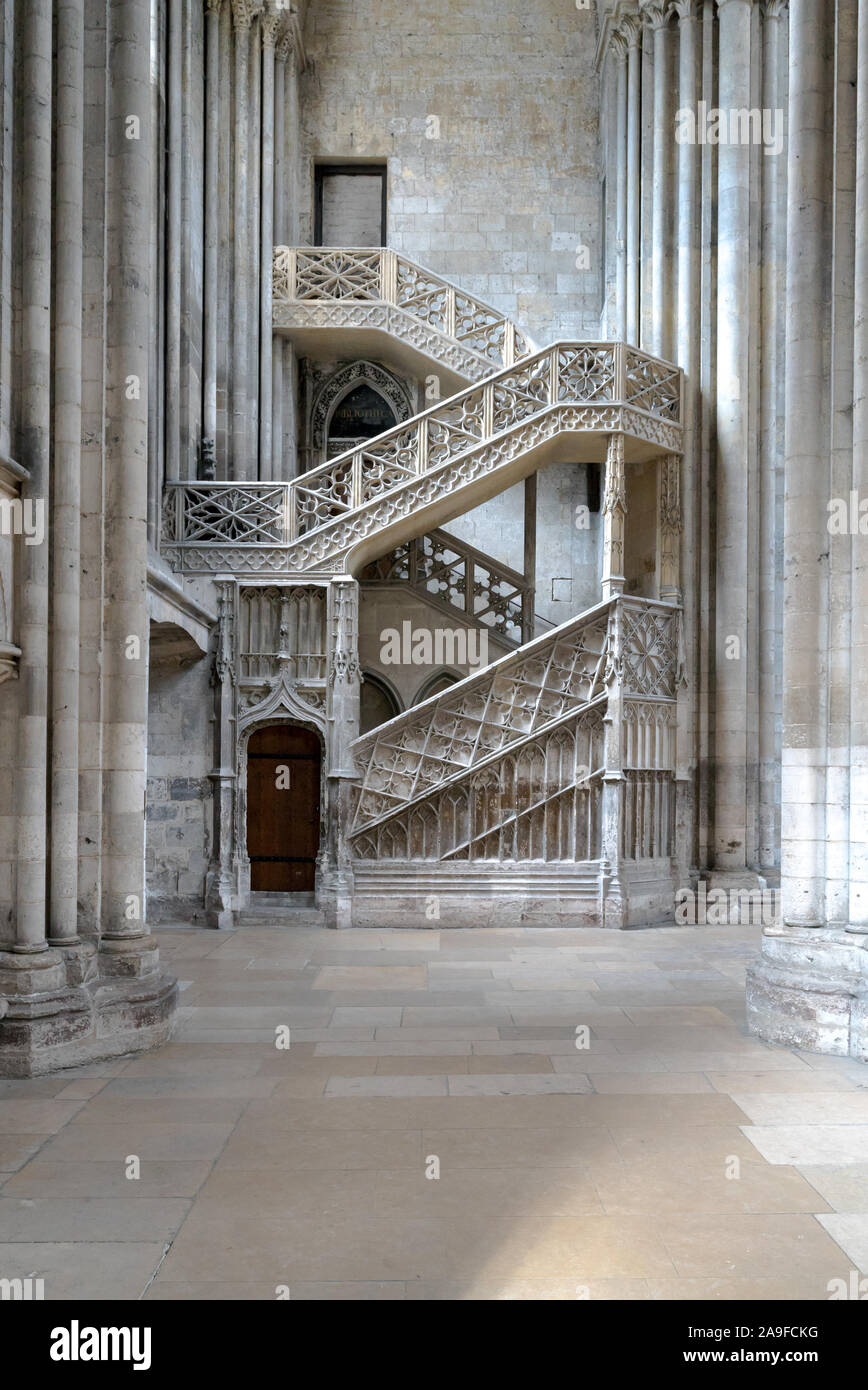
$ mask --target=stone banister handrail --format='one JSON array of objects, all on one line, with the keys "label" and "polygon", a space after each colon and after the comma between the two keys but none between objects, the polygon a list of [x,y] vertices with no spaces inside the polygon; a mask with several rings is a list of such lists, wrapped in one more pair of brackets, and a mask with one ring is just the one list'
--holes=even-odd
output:
[{"label": "stone banister handrail", "polygon": [[359,447],[349,450],[306,472],[290,484],[289,540],[304,536],[415,475],[421,475],[519,422],[560,404],[623,404],[676,425],[681,421],[681,372],[676,366],[618,342],[559,342],[435,405]]},{"label": "stone banister handrail", "polygon": [[274,321],[291,320],[298,306],[340,306],[346,308],[363,303],[376,302],[389,305],[475,354],[488,369],[510,365],[533,350],[535,345],[506,315],[391,248],[281,247],[274,248],[272,291]]},{"label": "stone banister handrail", "polygon": [[163,517],[164,549],[179,567],[231,568],[241,562],[246,546],[270,550],[260,563],[272,570],[327,570],[347,563],[359,546],[382,534],[389,550],[387,527],[394,522],[392,533],[409,517],[431,512],[438,500],[464,492],[468,499],[491,485],[484,481],[563,432],[603,435],[622,433],[653,447],[660,454],[680,452],[682,379],[678,367],[620,342],[559,342],[436,404],[407,421],[285,483],[188,482],[167,484]]},{"label": "stone banister handrail", "polygon": [[[465,782],[465,778],[593,708],[605,706],[614,692],[661,706],[674,704],[681,675],[680,610],[669,602],[621,595],[604,601],[355,740],[350,747],[359,779],[352,792],[351,837],[367,833],[437,791]],[[585,781],[599,772],[599,767],[589,763],[584,773]],[[619,753],[609,774],[622,766]]]},{"label": "stone banister handrail", "polygon": [[466,541],[443,530],[436,529],[423,536],[415,537],[366,566],[357,577],[365,584],[405,584],[446,611],[458,609],[469,619],[488,628],[499,641],[515,646],[532,638],[534,622],[534,588],[526,576],[472,546]]},{"label": "stone banister handrail", "polygon": [[353,742],[351,749],[360,780],[355,791],[351,834],[364,830],[438,786],[604,694],[609,640],[609,617],[617,600],[606,600],[384,724]]}]

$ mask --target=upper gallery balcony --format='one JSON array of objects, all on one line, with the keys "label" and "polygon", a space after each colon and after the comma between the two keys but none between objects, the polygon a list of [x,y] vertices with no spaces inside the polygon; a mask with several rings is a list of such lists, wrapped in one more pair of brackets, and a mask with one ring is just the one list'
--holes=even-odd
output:
[{"label": "upper gallery balcony", "polygon": [[377,357],[419,378],[435,370],[440,378],[440,396],[445,396],[532,352],[536,346],[513,322],[497,310],[393,250],[385,248],[275,247],[273,274],[273,329],[292,338],[300,353],[313,358],[334,355],[336,330],[342,342],[356,357]]}]

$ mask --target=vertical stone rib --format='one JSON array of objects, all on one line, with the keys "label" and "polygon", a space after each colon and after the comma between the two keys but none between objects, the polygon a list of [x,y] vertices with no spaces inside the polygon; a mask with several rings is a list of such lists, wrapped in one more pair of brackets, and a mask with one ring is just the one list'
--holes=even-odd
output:
[{"label": "vertical stone rib", "polygon": [[77,941],[79,644],[80,598],[80,483],[82,402],[82,282],[84,67],[84,0],[57,0],[55,304],[54,431],[54,477],[52,514],[51,787],[50,905],[49,932],[52,943]]},{"label": "vertical stone rib", "polygon": [[234,27],[234,89],[235,105],[233,281],[234,295],[232,331],[232,476],[239,481],[255,477],[255,460],[250,457],[248,447],[248,296],[249,274],[248,239],[248,117],[250,29],[254,9],[249,0],[232,0]]},{"label": "vertical stone rib", "polygon": [[182,10],[183,0],[169,0],[168,12],[166,117],[167,123],[166,254],[165,349],[166,378],[165,419],[165,474],[168,481],[180,479],[181,324],[182,262],[182,155],[184,26]]},{"label": "vertical stone rib", "polygon": [[[782,175],[785,154],[763,157],[761,165],[762,197],[761,334],[759,502],[759,577],[758,600],[759,645],[758,656],[759,700],[758,740],[759,780],[758,849],[760,868],[774,867],[779,834],[777,795],[779,754],[777,730],[777,552],[779,356],[779,310],[785,286],[781,206]],[[763,7],[763,108],[775,112],[780,109],[781,0],[765,0]]]},{"label": "vertical stone rib", "polygon": [[277,475],[273,472],[272,418],[272,349],[272,284],[274,229],[275,72],[275,45],[280,15],[270,7],[262,19],[262,97],[261,162],[259,328],[259,477],[268,480]]},{"label": "vertical stone rib", "polygon": [[215,441],[217,430],[217,355],[218,251],[219,233],[218,214],[220,195],[219,175],[220,101],[219,65],[220,61],[220,11],[223,0],[206,0],[205,140],[205,218],[204,241],[203,344],[203,396],[202,433],[205,438]]},{"label": "vertical stone rib", "polygon": [[829,478],[828,444],[824,422],[827,387],[823,340],[827,309],[825,214],[830,159],[825,131],[826,73],[824,20],[818,0],[791,0],[787,240],[787,349],[786,372],[782,802],[782,902],[785,923],[812,927],[824,923],[827,624],[828,535],[826,526]]},{"label": "vertical stone rib", "polygon": [[[748,419],[750,328],[750,145],[723,141],[718,148],[717,427],[717,622],[714,863],[719,870],[745,871],[747,863],[747,780],[748,556],[747,473],[749,446]],[[719,107],[727,113],[751,107],[751,0],[719,0]]]},{"label": "vertical stone rib", "polygon": [[627,309],[626,293],[627,279],[627,209],[628,191],[627,154],[627,44],[623,33],[617,32],[613,36],[610,52],[615,64],[616,138],[616,212],[615,223],[616,251],[616,275],[615,294],[616,336],[623,341],[627,335],[626,325]]},{"label": "vertical stone rib", "polygon": [[673,137],[669,113],[669,86],[667,30],[670,6],[662,0],[643,0],[642,13],[653,34],[653,137],[651,215],[651,304],[649,349],[655,353],[668,358],[671,354],[671,336],[668,330],[670,314],[670,264],[671,238],[667,236],[669,216],[669,153]]},{"label": "vertical stone rib", "polygon": [[[865,535],[856,535],[851,538],[852,580],[850,723],[850,850],[849,854],[850,888],[848,923],[851,931],[868,932],[868,564]],[[856,190],[854,308],[853,467],[852,485],[862,502],[868,497],[868,0],[858,0],[858,61],[856,131]]]},{"label": "vertical stone rib", "polygon": [[628,17],[624,25],[627,41],[627,197],[626,222],[626,291],[625,338],[633,346],[638,346],[639,332],[640,160],[640,65],[639,42],[641,30],[635,17]]},{"label": "vertical stone rib", "polygon": [[[695,857],[696,790],[695,783],[698,754],[696,742],[696,703],[699,684],[699,663],[695,656],[700,627],[697,582],[697,563],[700,544],[698,471],[701,465],[697,424],[698,416],[700,353],[700,223],[698,199],[699,168],[697,147],[685,141],[677,146],[677,240],[676,359],[684,374],[683,419],[681,484],[684,514],[691,529],[684,537],[682,547],[682,575],[684,602],[684,647],[691,665],[683,698],[683,721],[679,728],[678,776],[684,778],[684,791],[687,804],[679,807],[679,823],[691,827],[691,860]],[[698,25],[696,0],[677,0],[674,9],[678,17],[678,108],[696,110],[698,85]]]},{"label": "vertical stone rib", "polygon": [[[25,493],[47,514],[50,495],[51,246],[52,0],[30,0],[21,10],[22,32],[20,56],[21,256],[21,365],[19,383],[19,458],[31,475]],[[48,528],[41,544],[20,544],[20,690],[19,753],[16,792],[18,851],[16,894],[16,951],[46,950],[47,763],[49,574]]]},{"label": "vertical stone rib", "polygon": [[[147,934],[144,919],[144,819],[146,764],[148,633],[146,582],[147,433],[149,292],[148,255],[151,185],[148,175],[149,143],[149,0],[116,0],[110,9],[107,227],[109,298],[106,320],[106,418],[103,785],[104,801],[102,922],[104,948],[120,952]],[[131,123],[139,120],[138,139]]]}]

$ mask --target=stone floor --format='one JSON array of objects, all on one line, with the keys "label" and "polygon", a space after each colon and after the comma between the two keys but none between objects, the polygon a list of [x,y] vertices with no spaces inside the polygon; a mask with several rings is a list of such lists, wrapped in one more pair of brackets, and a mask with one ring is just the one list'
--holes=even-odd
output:
[{"label": "stone floor", "polygon": [[[769,1047],[744,1033],[743,975],[759,933],[745,928],[657,929],[619,934],[594,930],[326,931],[313,928],[253,927],[234,933],[161,929],[160,946],[183,984],[176,1039],[154,1053],[29,1081],[0,1081],[0,1277],[43,1277],[46,1298],[275,1299],[390,1299],[828,1299],[830,1280],[856,1281],[868,1272],[868,1065]],[[285,1026],[292,1030],[289,1050],[277,1046]]]}]

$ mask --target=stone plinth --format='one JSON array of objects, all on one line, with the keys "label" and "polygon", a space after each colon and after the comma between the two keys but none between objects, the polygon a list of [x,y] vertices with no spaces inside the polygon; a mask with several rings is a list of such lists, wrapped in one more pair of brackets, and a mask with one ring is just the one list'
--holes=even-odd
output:
[{"label": "stone plinth", "polygon": [[761,961],[747,972],[747,1005],[749,1030],[767,1041],[823,1053],[868,1060],[868,937],[833,927],[816,929],[786,926],[767,929],[763,935]]},{"label": "stone plinth", "polygon": [[166,1041],[170,1035],[177,998],[177,982],[159,966],[157,949],[117,959],[100,954],[94,942],[82,942],[76,946],[29,955],[0,951],[0,1077],[26,1077],[147,1049]]}]

